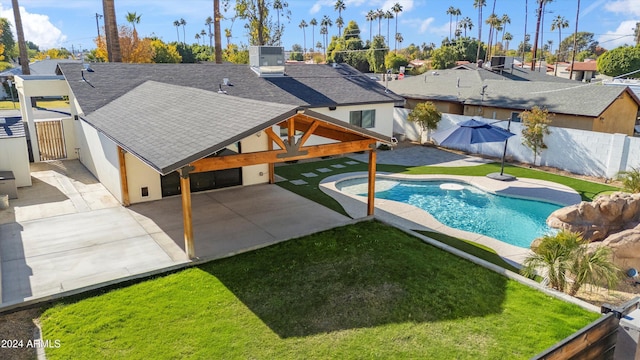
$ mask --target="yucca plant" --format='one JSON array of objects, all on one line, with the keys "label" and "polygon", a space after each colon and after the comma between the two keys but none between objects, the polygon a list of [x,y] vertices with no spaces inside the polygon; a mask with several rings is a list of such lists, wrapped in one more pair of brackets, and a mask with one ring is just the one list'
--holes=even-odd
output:
[{"label": "yucca plant", "polygon": [[631,193],[640,193],[640,167],[636,168],[631,167],[631,170],[625,171],[621,171],[616,175],[616,179],[622,182],[623,186],[623,191]]},{"label": "yucca plant", "polygon": [[611,261],[612,250],[605,246],[600,246],[594,249],[590,249],[585,245],[581,245],[575,252],[573,256],[573,263],[571,268],[571,272],[573,276],[573,283],[569,290],[569,295],[574,296],[583,285],[588,283],[594,285],[606,286],[610,288],[614,287],[618,282],[620,278],[621,272]]}]

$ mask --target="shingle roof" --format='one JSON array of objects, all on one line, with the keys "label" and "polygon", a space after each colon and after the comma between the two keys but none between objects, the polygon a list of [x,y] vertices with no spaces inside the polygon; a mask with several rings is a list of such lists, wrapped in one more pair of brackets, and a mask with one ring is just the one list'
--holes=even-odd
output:
[{"label": "shingle roof", "polygon": [[[151,81],[146,81],[122,96],[88,115],[81,117],[87,122],[129,152],[162,174],[167,174],[197,160],[223,149],[227,146],[278,123],[296,114],[300,107],[292,104],[278,104],[248,99],[215,92]],[[389,141],[382,135],[352,126],[346,123],[307,110],[306,114],[382,141]]]},{"label": "shingle roof", "polygon": [[[523,110],[530,109],[534,106],[546,107],[550,112],[590,116],[598,116],[626,89],[619,87],[604,86],[597,84],[588,84],[552,76],[544,75],[540,78],[525,69],[516,68],[513,75],[505,76],[485,70],[442,70],[413,77],[409,77],[402,80],[389,82],[389,89],[396,93],[408,98],[428,100],[442,100],[477,105],[481,104],[517,110]],[[483,86],[486,86],[484,100],[481,94]],[[514,76],[520,81],[512,81]],[[521,80],[527,77],[534,80]],[[538,79],[547,79],[552,81],[542,81]]]},{"label": "shingle roof", "polygon": [[0,119],[0,139],[4,138],[25,137],[25,130],[23,122],[21,117],[5,117]]},{"label": "shingle roof", "polygon": [[[84,114],[88,114],[102,107],[143,83],[150,80],[167,84],[191,87],[204,90],[217,92],[220,86],[230,95],[242,98],[284,104],[288,104],[306,107],[320,107],[372,103],[403,103],[403,98],[392,93],[385,93],[384,87],[346,64],[341,66],[299,64],[295,65],[286,65],[285,77],[259,78],[247,65],[225,64],[146,64],[99,63],[90,65],[94,72],[83,71],[86,81],[82,81],[82,66],[77,64],[59,64],[59,69],[67,80]],[[228,78],[232,86],[221,85],[224,78]]]}]

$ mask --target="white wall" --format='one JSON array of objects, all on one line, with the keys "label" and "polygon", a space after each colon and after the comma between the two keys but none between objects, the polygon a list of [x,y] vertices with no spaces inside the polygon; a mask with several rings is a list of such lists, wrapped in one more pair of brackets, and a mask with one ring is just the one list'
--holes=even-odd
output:
[{"label": "white wall", "polygon": [[16,184],[17,187],[30,186],[32,185],[30,173],[29,158],[26,137],[16,137],[0,139],[0,170],[5,171],[12,171],[14,175]]},{"label": "white wall", "polygon": [[[555,127],[549,127],[551,134],[545,136],[544,141],[548,148],[544,150],[537,156],[536,165],[550,166],[579,174],[610,178],[614,177],[617,172],[640,166],[640,138],[632,137],[621,134],[614,134]],[[508,142],[507,157],[526,163],[533,163],[534,156],[532,151],[522,144],[521,124],[512,122],[510,130],[517,135],[510,138]],[[504,143],[486,143],[453,147],[452,148],[472,153],[498,157],[502,156]],[[494,119],[448,114],[443,114],[442,119],[439,124],[438,131],[447,129],[461,122],[473,118],[507,128],[507,121],[498,122]],[[403,109],[397,109],[395,116],[395,132],[406,134],[408,140],[418,141],[418,136],[415,131],[415,125],[405,120],[407,112]]]},{"label": "white wall", "polygon": [[87,123],[81,120],[73,121],[78,129],[76,132],[76,142],[79,149],[79,159],[85,166],[114,196],[118,201],[122,202],[122,197],[120,180],[117,148],[116,144]]},{"label": "white wall", "polygon": [[[129,153],[125,153],[125,160],[127,176],[127,181],[129,196],[129,200],[131,204],[142,202],[157,200],[162,198],[161,177],[159,173],[136,157]],[[145,197],[142,196],[142,187],[147,187],[148,189],[149,195]]]},{"label": "white wall", "polygon": [[[335,109],[330,111],[328,107],[316,108],[311,108],[312,111],[349,123],[351,111],[366,110],[376,110],[375,121],[375,127],[366,129],[389,137],[393,136],[394,130],[394,106],[390,103],[385,104],[371,104],[348,106],[340,106]],[[332,142],[320,137],[315,136],[311,136],[305,144],[308,145],[314,145]]]},{"label": "white wall", "polygon": [[[265,183],[269,182],[269,168],[268,164],[257,164],[259,165],[246,166],[242,168],[242,181],[243,185],[249,185]],[[265,133],[261,131],[258,133],[241,140],[241,153],[247,153],[261,151],[266,151],[268,148],[268,138]],[[260,134],[260,136],[256,135]]]},{"label": "white wall", "polygon": [[75,126],[75,120],[72,118],[63,118],[62,120],[63,134],[65,143],[65,147],[67,156],[67,159],[77,159],[78,155],[76,150],[77,146]]}]

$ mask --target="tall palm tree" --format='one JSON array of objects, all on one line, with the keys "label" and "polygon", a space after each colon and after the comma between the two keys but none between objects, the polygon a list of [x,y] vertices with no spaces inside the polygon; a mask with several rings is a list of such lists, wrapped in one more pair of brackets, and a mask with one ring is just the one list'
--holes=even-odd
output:
[{"label": "tall palm tree", "polygon": [[372,24],[375,19],[376,19],[376,15],[377,13],[373,10],[369,10],[369,11],[366,16],[366,20],[370,22],[369,24],[370,26],[370,44],[372,41]]},{"label": "tall palm tree", "polygon": [[327,56],[326,50],[327,48],[327,42],[326,38],[328,34],[328,29],[326,25],[322,25],[321,23],[320,32],[320,33],[323,37],[323,45],[325,62],[326,62]]},{"label": "tall palm tree", "polygon": [[521,67],[524,67],[524,60],[527,42],[528,40],[527,28],[528,14],[528,0],[525,0],[525,12],[524,25],[524,29],[522,47],[522,58]]},{"label": "tall palm tree", "polygon": [[20,8],[17,0],[12,0],[12,5],[14,16],[15,22],[18,41],[19,51],[19,57],[23,76],[24,75],[30,75],[30,69],[29,65],[28,54],[23,29],[20,12]]},{"label": "tall palm tree", "polygon": [[120,49],[119,37],[115,11],[115,7],[114,0],[103,0],[103,9],[105,22],[105,26],[107,49],[109,62],[122,62],[122,57]]},{"label": "tall palm tree", "polygon": [[126,21],[132,24],[134,33],[136,32],[136,24],[139,24],[141,20],[141,14],[139,15],[135,12],[128,12],[126,16]]},{"label": "tall palm tree", "polygon": [[203,43],[202,44],[204,47],[205,43],[205,38],[207,35],[207,34],[206,30],[202,29],[200,33]]},{"label": "tall palm tree", "polygon": [[180,42],[179,33],[179,28],[181,25],[179,20],[175,20],[173,23],[173,24],[176,28],[177,36],[178,40],[176,41]]},{"label": "tall palm tree", "polygon": [[338,35],[340,38],[340,36],[342,32],[341,30],[344,23],[342,19],[341,13],[344,10],[346,10],[346,6],[344,1],[342,0],[337,0],[334,6],[334,10],[338,11],[339,14],[338,19],[341,19],[341,24],[338,24],[338,20],[336,20],[336,24],[338,28]]},{"label": "tall palm tree", "polygon": [[500,18],[494,13],[492,13],[484,22],[490,26],[488,40],[486,56],[486,60],[490,59],[492,44],[493,32],[496,27],[499,26],[500,22]]},{"label": "tall palm tree", "polygon": [[214,33],[215,55],[215,60],[216,64],[222,64],[222,47],[221,32],[220,23],[223,17],[220,11],[220,5],[219,0],[214,0],[213,5],[213,15]]},{"label": "tall palm tree", "polygon": [[[458,29],[458,18],[461,14],[461,10],[459,8],[455,8],[457,9],[454,9],[454,14],[452,14],[456,16],[456,22],[455,29]],[[456,37],[459,37],[459,35],[456,35]]]},{"label": "tall palm tree", "polygon": [[319,24],[315,18],[312,18],[309,23],[312,27],[312,46],[315,42],[315,26]]},{"label": "tall palm tree", "polygon": [[276,32],[278,35],[278,44],[280,47],[281,43],[281,39],[282,35],[281,32],[282,30],[280,26],[279,16],[284,7],[283,8],[283,3],[279,0],[274,0],[273,5],[273,9],[276,10],[277,16],[277,25]]},{"label": "tall palm tree", "polygon": [[504,34],[506,33],[506,24],[511,24],[511,20],[509,16],[507,14],[503,14],[501,18],[500,19],[502,27],[502,31],[503,31],[502,37],[504,38]]},{"label": "tall palm tree", "polygon": [[328,40],[328,30],[333,24],[332,20],[326,15],[324,15],[322,21],[321,19],[320,25],[325,28],[324,38],[325,56],[326,58],[326,51]]},{"label": "tall palm tree", "polygon": [[303,31],[303,57],[306,52],[306,33],[305,28],[309,26],[308,25],[304,19],[300,22],[299,26]]},{"label": "tall palm tree", "polygon": [[[395,18],[396,22],[395,27],[395,32],[397,35],[398,31],[398,14],[403,11],[403,8],[401,4],[396,2],[391,9],[395,14]],[[395,51],[397,54],[397,42],[396,40],[395,47]]]},{"label": "tall palm tree", "polygon": [[536,31],[532,50],[532,54],[531,71],[535,70],[537,54],[539,37],[540,33],[540,27],[543,14],[543,9],[546,3],[553,1],[551,0],[535,0],[538,2],[537,17]]},{"label": "tall palm tree", "polygon": [[200,44],[200,37],[201,39],[200,33],[196,33],[195,35],[195,39],[198,45]]},{"label": "tall palm tree", "polygon": [[186,30],[186,25],[187,23],[185,19],[183,18],[182,17],[179,21],[180,24],[183,28],[183,43],[186,47],[186,34],[185,36]]},{"label": "tall palm tree", "polygon": [[378,21],[378,36],[382,35],[381,34],[381,21],[384,17],[385,12],[381,9],[378,9],[376,12],[376,18]]},{"label": "tall palm tree", "polygon": [[213,50],[213,33],[211,27],[213,23],[213,18],[210,16],[205,19],[205,25],[208,26],[208,34],[210,46],[210,52],[214,51]]},{"label": "tall palm tree", "polygon": [[340,30],[343,26],[344,25],[344,21],[342,17],[338,17],[335,23],[339,30],[338,34],[338,38],[341,38],[341,30]]},{"label": "tall palm tree", "polygon": [[577,44],[577,40],[578,24],[580,8],[580,0],[578,0],[577,5],[575,28],[573,42],[572,57],[570,70],[569,79],[572,79],[574,63],[575,61],[576,50]]},{"label": "tall palm tree", "polygon": [[478,41],[477,58],[479,61],[480,57],[480,52],[482,43],[481,41],[482,19],[482,8],[487,5],[486,4],[486,0],[474,0],[474,4],[473,6],[478,9]]},{"label": "tall palm tree", "polygon": [[513,41],[513,36],[511,33],[507,32],[503,34],[503,41],[505,41],[505,52],[509,50],[509,44],[512,39]]},{"label": "tall palm tree", "polygon": [[[551,31],[553,31],[557,29],[559,33],[559,40],[558,44],[560,45],[561,41],[562,41],[561,32],[563,28],[568,28],[569,26],[569,22],[563,16],[559,15],[557,17],[553,19],[551,26]],[[561,54],[559,53],[560,47],[559,45],[557,51],[557,57],[559,61]]]},{"label": "tall palm tree", "polygon": [[394,15],[390,10],[386,10],[388,11],[385,11],[385,17],[388,21],[387,22],[387,43],[390,48],[390,39],[389,35],[390,31],[390,19],[394,19]]},{"label": "tall palm tree", "polygon": [[449,39],[453,38],[452,37],[452,22],[453,22],[452,18],[455,12],[455,8],[452,6],[451,6],[447,9],[446,14],[450,16],[450,24],[449,22],[450,34]]},{"label": "tall palm tree", "polygon": [[467,35],[467,30],[471,30],[473,26],[473,24],[472,20],[468,17],[464,17],[464,18],[460,20],[459,27],[461,27],[464,31],[464,36],[466,39]]}]

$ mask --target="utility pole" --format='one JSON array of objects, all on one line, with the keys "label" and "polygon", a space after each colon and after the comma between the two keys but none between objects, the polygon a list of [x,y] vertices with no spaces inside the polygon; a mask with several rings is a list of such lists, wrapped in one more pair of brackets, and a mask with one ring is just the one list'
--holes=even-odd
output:
[{"label": "utility pole", "polygon": [[100,19],[104,16],[103,15],[96,13],[95,15],[96,19],[96,23],[98,38],[100,38],[99,20]]},{"label": "utility pole", "polygon": [[571,65],[570,70],[569,78],[570,80],[574,78],[572,78],[575,61],[576,52],[577,40],[578,24],[579,16],[580,4],[580,0],[578,0],[577,5],[576,17],[573,46]]}]

